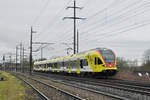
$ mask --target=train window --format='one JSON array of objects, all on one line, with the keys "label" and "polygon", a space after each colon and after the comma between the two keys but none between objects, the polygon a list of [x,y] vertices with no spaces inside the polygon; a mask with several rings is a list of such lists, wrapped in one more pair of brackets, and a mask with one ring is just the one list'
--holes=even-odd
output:
[{"label": "train window", "polygon": [[66,62],[64,62],[64,66],[66,66]]},{"label": "train window", "polygon": [[52,67],[52,64],[51,63],[47,66]]},{"label": "train window", "polygon": [[83,66],[88,66],[88,64],[87,59],[84,59],[83,62]]},{"label": "train window", "polygon": [[101,60],[100,59],[99,57],[98,59],[98,64],[103,64]]},{"label": "train window", "polygon": [[103,57],[105,62],[110,63],[115,62],[115,57],[114,53],[110,50],[103,50],[105,51],[101,51]]},{"label": "train window", "polygon": [[80,60],[80,67],[83,68],[83,60]]},{"label": "train window", "polygon": [[64,66],[68,68],[69,64],[70,66],[69,62],[64,62]]},{"label": "train window", "polygon": [[47,67],[50,67],[50,64],[48,62]]},{"label": "train window", "polygon": [[76,68],[77,62],[75,61],[70,62],[72,63],[71,66],[72,64],[72,68]]},{"label": "train window", "polygon": [[62,67],[62,63],[60,61],[59,66],[60,67]]},{"label": "train window", "polygon": [[101,58],[95,57],[95,65],[103,64],[101,60],[99,59]]},{"label": "train window", "polygon": [[64,66],[67,67],[68,66],[68,62],[64,62]]},{"label": "train window", "polygon": [[57,63],[55,63],[54,66],[54,68],[57,68]]},{"label": "train window", "polygon": [[50,63],[50,67],[52,67],[54,65]]},{"label": "train window", "polygon": [[62,62],[62,67],[64,67],[64,62]]}]

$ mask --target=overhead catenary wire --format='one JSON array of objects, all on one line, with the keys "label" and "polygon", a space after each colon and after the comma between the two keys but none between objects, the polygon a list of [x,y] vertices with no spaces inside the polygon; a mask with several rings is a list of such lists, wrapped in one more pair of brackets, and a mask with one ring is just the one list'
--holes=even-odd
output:
[{"label": "overhead catenary wire", "polygon": [[[105,35],[105,34],[104,33],[104,35]],[[87,37],[87,36],[86,35],[86,37]]]},{"label": "overhead catenary wire", "polygon": [[[135,3],[139,3],[139,1],[137,2],[132,3],[132,5],[135,5]],[[126,7],[123,9],[125,9],[130,7]],[[88,28],[90,26],[89,24]],[[115,15],[114,13],[113,15]],[[110,16],[112,16],[111,14]],[[88,19],[90,18],[86,18]],[[89,21],[91,20],[87,20]],[[99,22],[101,22],[100,20]],[[142,0],[140,0],[140,1],[141,1]],[[106,8],[105,7],[105,9],[106,9]],[[121,8],[121,10],[122,10],[122,9]],[[96,15],[97,15],[97,14],[96,13]],[[108,17],[109,17],[109,16],[108,15]],[[104,16],[104,18],[105,18],[105,17]],[[95,25],[95,24],[94,23],[94,25]],[[69,35],[69,34],[68,33],[68,35]],[[82,35],[82,34],[81,33],[81,35]],[[66,35],[66,37],[67,37],[67,36]]]},{"label": "overhead catenary wire", "polygon": [[[118,35],[120,35],[124,33],[125,32],[136,29],[142,27],[143,27],[150,24],[150,20],[149,19],[148,23],[144,23],[136,25],[137,26],[134,25],[128,26],[129,28],[122,30],[121,30],[117,32],[116,31],[112,32],[111,33],[113,34],[109,34],[106,36],[102,36],[101,39],[101,41],[104,39],[106,39],[105,37],[107,37],[107,40],[109,38],[114,37]],[[98,40],[96,39],[101,37],[98,37],[94,39],[93,40],[93,41]],[[90,44],[91,40],[89,40],[89,42]],[[146,20],[145,22],[147,22]],[[98,43],[97,41],[96,43]],[[133,26],[134,26],[134,27],[133,28]]]},{"label": "overhead catenary wire", "polygon": [[[69,31],[63,33],[62,36],[63,34],[63,38],[67,37],[71,34],[67,34],[67,33],[71,33],[71,29],[67,30]],[[64,33],[66,34],[68,35],[64,35]],[[87,19],[89,19],[88,17]],[[84,20],[83,22],[85,22]],[[88,1],[87,2],[88,4]],[[86,5],[86,4],[85,3],[85,5]],[[91,16],[90,15],[90,17],[91,17]]]},{"label": "overhead catenary wire", "polygon": [[[150,11],[149,10],[150,9],[145,10],[141,12],[137,11],[139,12],[136,12],[136,14],[130,14],[130,16],[127,16],[126,18],[126,16],[122,18],[122,20],[116,23],[104,25],[103,27],[97,27],[97,30],[85,31],[81,34],[85,36],[91,35],[90,34],[90,33],[95,33],[95,35],[98,35],[100,31],[100,33],[101,33],[106,30],[108,30],[105,28],[114,27],[112,26],[117,25],[124,24],[121,22],[125,22],[131,19],[136,19],[133,17],[137,16],[141,16],[142,13],[143,15],[146,11]],[[135,21],[135,25],[137,23],[141,23],[137,21],[136,23]],[[105,34],[100,34],[103,35],[107,35]],[[97,34],[97,32],[98,32],[98,33]],[[89,33],[89,34],[88,34],[88,33]]]},{"label": "overhead catenary wire", "polygon": [[[102,38],[106,39],[107,35],[109,38],[114,37],[116,36],[114,34],[116,30],[116,33],[117,31],[118,35],[116,35],[117,36],[121,35],[122,31],[124,32],[125,29],[126,31],[129,27],[128,26],[125,28],[122,27],[122,29],[118,28],[118,29],[113,28],[115,29],[111,28],[113,30],[114,30],[114,33],[109,32],[106,31],[104,30],[110,27],[112,26],[110,25],[120,25],[116,23],[118,23],[121,22],[121,20],[120,18],[119,21],[115,22],[111,23],[113,22],[109,22],[109,20],[107,20],[108,22],[106,26],[105,24],[105,28],[103,27],[104,31],[105,34],[106,33],[108,33],[103,36],[105,37],[99,35],[97,31],[99,31],[101,30],[97,28],[99,27],[97,27],[89,30],[91,31],[88,31],[88,34],[86,33],[82,35],[82,38],[80,39],[86,40],[88,38],[89,40],[88,39],[88,43],[92,41],[91,40],[90,41],[89,36],[93,35],[91,34],[93,33],[95,37],[95,33],[97,33],[97,38],[101,37]],[[72,33],[72,31],[68,31],[72,29],[67,28],[66,29],[65,28],[62,33],[61,31],[60,29],[60,34],[64,37],[60,38],[59,39],[57,42],[62,41],[68,41],[70,40],[71,43],[72,39],[70,33]],[[126,15],[128,16],[124,15],[123,14],[122,19],[125,19],[123,20],[122,21],[127,21],[128,21],[128,20],[136,18],[134,14],[134,13],[131,15]],[[89,21],[92,21],[90,20],[86,21],[88,22],[84,21],[88,24],[87,25],[86,27],[85,24],[86,26],[85,22],[83,25],[82,23],[83,27],[85,27],[87,29],[88,29],[91,27],[87,27],[87,26],[92,26],[95,25],[95,22],[94,23],[90,25]],[[53,51],[53,52],[57,53],[59,51],[64,50],[60,48],[62,50],[58,50],[57,52]],[[145,9],[143,6],[142,12],[146,10]],[[135,9],[131,11],[133,11],[133,12],[137,10],[138,9]],[[85,45],[85,42],[83,42],[81,43]],[[130,11],[132,7],[133,6],[130,6]],[[109,13],[107,17],[110,17]],[[112,36],[109,36],[109,34],[112,34]],[[135,12],[138,14],[139,14],[139,12]],[[123,13],[121,12],[117,14]],[[134,26],[132,27],[136,27],[136,25]],[[81,31],[83,32],[85,31],[83,30]],[[67,34],[62,34],[63,33],[65,33]],[[121,7],[120,11],[122,9]],[[132,14],[129,12],[128,12],[128,13]],[[103,23],[101,22],[100,22],[101,24]],[[113,16],[114,17],[117,15]],[[135,18],[130,18],[133,17]],[[139,28],[141,27],[137,27],[138,28]],[[67,29],[68,29],[69,30],[65,30]],[[133,30],[135,29],[130,29]],[[97,14],[96,16],[98,16]],[[125,18],[126,16],[126,20]],[[96,20],[92,20],[94,21]],[[80,28],[82,28],[81,26]],[[119,32],[120,32],[119,34],[118,32]],[[91,35],[89,35],[90,33]],[[58,39],[58,37],[56,38]],[[80,33],[82,34],[81,32]],[[69,37],[69,40],[68,39]]]},{"label": "overhead catenary wire", "polygon": [[[56,25],[56,23],[60,22],[60,20],[58,20],[59,18],[63,13],[65,10],[66,5],[68,5],[71,2],[71,0],[68,1],[67,4],[65,4],[65,6],[63,6],[63,8],[60,9],[57,13],[52,19],[53,19],[48,22],[47,26],[43,28],[43,30],[40,32],[41,34],[38,37],[40,37],[40,38],[45,38],[46,41],[48,38],[47,36],[48,34],[55,34],[56,32],[52,32],[52,30],[50,32],[47,32],[47,29],[51,30],[50,29],[53,29],[54,30],[54,25]],[[63,28],[64,25],[61,25],[62,27],[61,28]],[[60,25],[60,24],[57,24]],[[62,21],[62,20],[61,21]],[[62,24],[62,23],[61,23]],[[58,32],[57,32],[58,33]],[[45,37],[46,37],[46,38]]]},{"label": "overhead catenary wire", "polygon": [[40,32],[42,33],[44,33],[48,30],[46,29],[50,27],[51,29],[50,24],[51,26],[55,24],[57,20],[55,19],[59,19],[58,18],[62,13],[63,15],[63,13],[65,10],[66,5],[68,5],[72,0],[69,0],[67,3],[67,4],[65,4],[65,6],[59,10],[56,14],[52,19],[53,20],[50,20],[45,28],[44,27],[42,31]]},{"label": "overhead catenary wire", "polygon": [[32,24],[33,26],[36,25],[37,21],[41,18],[40,17],[44,12],[48,6],[50,1],[52,0],[47,0],[44,5],[41,9],[39,13],[35,18]]},{"label": "overhead catenary wire", "polygon": [[[70,30],[71,30],[71,29],[70,28]],[[62,33],[61,32],[61,34],[62,34]],[[64,34],[63,33],[63,35],[64,35]]]},{"label": "overhead catenary wire", "polygon": [[[120,19],[122,17],[123,18],[123,16],[126,16],[124,14],[127,14],[127,16],[131,14],[128,14],[129,13],[135,10],[135,9],[139,9],[139,8],[149,4],[150,2],[145,3],[137,7],[134,5],[136,7],[135,9],[130,9],[128,8],[128,9],[126,9],[126,7],[124,9],[126,9],[126,10],[121,9],[120,11],[123,10],[124,13],[122,14],[122,12],[117,14],[113,14],[106,17],[110,17],[109,19],[107,19],[107,24],[109,24],[110,21],[109,20],[111,20],[111,23],[112,21],[116,21],[116,18],[117,20]],[[101,20],[97,21],[101,23],[95,23],[93,24],[94,26],[93,28],[87,30],[86,32],[90,30],[95,29],[95,27],[106,26],[104,25],[105,24],[105,17],[102,18]],[[111,17],[111,16],[113,16],[113,15],[119,15],[115,17],[115,16],[114,17]],[[127,10],[127,12],[125,12]],[[128,11],[128,10],[130,10]],[[102,22],[104,22],[102,23]],[[128,19],[127,19],[128,20]],[[100,25],[99,25],[100,24]],[[82,28],[83,28],[83,27]]]},{"label": "overhead catenary wire", "polygon": [[[68,35],[69,35],[69,34],[68,33]],[[67,37],[67,36],[66,35],[66,37]]]}]

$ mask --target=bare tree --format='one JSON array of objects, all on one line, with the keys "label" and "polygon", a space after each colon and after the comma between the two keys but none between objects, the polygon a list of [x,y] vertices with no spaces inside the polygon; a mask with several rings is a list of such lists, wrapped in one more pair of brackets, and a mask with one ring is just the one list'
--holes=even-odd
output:
[{"label": "bare tree", "polygon": [[144,64],[149,64],[150,62],[150,49],[148,49],[144,51],[143,58],[143,64],[146,65]]},{"label": "bare tree", "polygon": [[125,67],[129,67],[128,62],[129,61],[127,61],[122,57],[117,57],[117,63],[118,67],[122,68]]}]

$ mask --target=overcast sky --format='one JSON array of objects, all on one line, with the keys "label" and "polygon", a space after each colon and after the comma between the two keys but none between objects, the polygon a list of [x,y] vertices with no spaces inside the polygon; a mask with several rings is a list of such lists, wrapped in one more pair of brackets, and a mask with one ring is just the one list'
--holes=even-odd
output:
[{"label": "overcast sky", "polygon": [[[138,58],[136,59],[141,59],[144,51],[145,50],[150,48],[150,0],[77,0],[77,6],[83,7],[83,9],[77,11],[77,16],[82,17],[87,19],[85,20],[77,20],[77,28],[79,31],[80,51],[88,50],[99,47],[103,47],[112,49],[116,54],[118,56],[133,59]],[[49,45],[43,49],[43,56],[47,58],[54,56],[66,56],[66,47],[73,47],[73,45],[66,46],[61,43],[65,43],[72,44],[73,42],[73,20],[67,19],[62,21],[63,17],[69,16],[73,16],[73,9],[64,9],[68,6],[73,6],[73,0],[0,0],[0,50],[1,60],[3,54],[15,53],[16,45],[19,45],[21,41],[27,50],[29,47],[30,31],[30,27],[33,26],[34,31],[38,32],[33,35],[33,42],[45,42],[56,43],[52,45]],[[40,58],[40,51],[33,54],[35,58]],[[40,45],[34,45],[33,48],[34,50],[38,49]]]}]

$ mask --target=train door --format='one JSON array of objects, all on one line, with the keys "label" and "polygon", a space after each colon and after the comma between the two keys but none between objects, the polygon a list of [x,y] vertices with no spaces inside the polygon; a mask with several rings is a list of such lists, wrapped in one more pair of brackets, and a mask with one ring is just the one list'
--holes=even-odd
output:
[{"label": "train door", "polygon": [[47,63],[46,65],[46,71],[45,69],[46,73],[48,70]]},{"label": "train door", "polygon": [[89,61],[91,62],[92,61],[91,67],[92,65],[92,70],[95,72],[97,72],[98,66],[98,56],[94,55],[91,55],[93,56],[89,59],[93,59]]},{"label": "train door", "polygon": [[80,67],[82,70],[83,66],[83,60],[81,58],[80,63]]},{"label": "train door", "polygon": [[59,72],[60,65],[61,64],[57,63],[57,72]]},{"label": "train door", "polygon": [[65,65],[64,60],[62,63],[61,70],[64,71],[64,67]]},{"label": "train door", "polygon": [[42,66],[42,70],[44,73],[45,69],[45,64],[43,64]]},{"label": "train door", "polygon": [[80,74],[80,60],[78,58],[77,63],[77,74]]},{"label": "train door", "polygon": [[72,62],[71,60],[71,71],[72,73],[76,73],[77,71],[77,60],[73,60]]},{"label": "train door", "polygon": [[71,73],[71,62],[69,60],[68,65],[68,73]]},{"label": "train door", "polygon": [[52,72],[54,72],[54,64],[52,64]]},{"label": "train door", "polygon": [[99,57],[97,56],[96,55],[94,59],[96,60],[94,60],[95,70],[97,70],[97,71],[101,69],[101,66],[103,63]]}]

